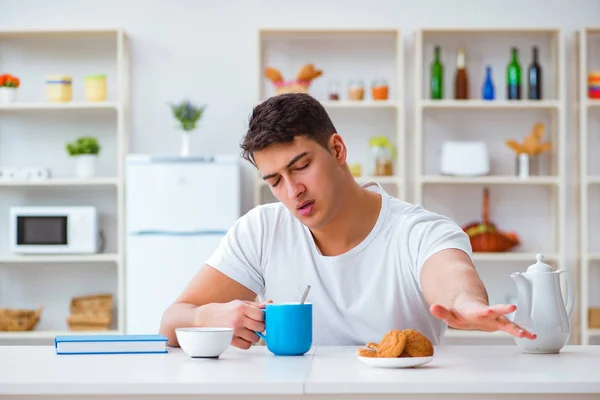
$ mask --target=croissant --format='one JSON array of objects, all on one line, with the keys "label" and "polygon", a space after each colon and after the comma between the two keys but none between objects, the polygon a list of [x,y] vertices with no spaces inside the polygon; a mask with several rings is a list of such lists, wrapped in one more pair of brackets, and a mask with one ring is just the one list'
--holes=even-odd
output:
[{"label": "croissant", "polygon": [[267,67],[265,70],[265,76],[274,83],[282,82],[283,81],[283,77],[281,73],[278,69],[271,67]]}]

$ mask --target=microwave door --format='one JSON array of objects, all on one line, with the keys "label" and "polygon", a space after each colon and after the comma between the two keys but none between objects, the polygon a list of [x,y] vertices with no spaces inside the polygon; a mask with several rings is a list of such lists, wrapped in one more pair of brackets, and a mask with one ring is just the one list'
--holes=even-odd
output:
[{"label": "microwave door", "polygon": [[16,244],[19,246],[65,246],[68,244],[67,237],[67,217],[58,215],[56,216],[18,216],[16,221],[17,225]]}]

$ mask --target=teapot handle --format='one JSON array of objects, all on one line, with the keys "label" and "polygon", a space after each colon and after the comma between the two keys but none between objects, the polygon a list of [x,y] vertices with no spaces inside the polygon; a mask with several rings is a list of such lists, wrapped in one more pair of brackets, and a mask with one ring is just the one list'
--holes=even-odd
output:
[{"label": "teapot handle", "polygon": [[568,271],[564,270],[558,270],[558,274],[564,273],[567,285],[566,300],[566,305],[565,305],[567,314],[570,318],[573,308],[574,304],[574,285],[573,281],[572,276]]}]

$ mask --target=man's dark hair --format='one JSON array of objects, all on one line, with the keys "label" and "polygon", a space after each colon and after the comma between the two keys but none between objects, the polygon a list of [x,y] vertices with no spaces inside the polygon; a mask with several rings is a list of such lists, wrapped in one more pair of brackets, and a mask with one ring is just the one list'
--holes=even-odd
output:
[{"label": "man's dark hair", "polygon": [[253,154],[274,144],[293,142],[295,136],[304,136],[315,141],[320,145],[327,149],[328,141],[332,134],[336,133],[336,129],[322,104],[310,95],[301,93],[287,93],[274,96],[268,99],[254,108],[249,121],[249,128],[241,144],[243,158],[254,164]]}]

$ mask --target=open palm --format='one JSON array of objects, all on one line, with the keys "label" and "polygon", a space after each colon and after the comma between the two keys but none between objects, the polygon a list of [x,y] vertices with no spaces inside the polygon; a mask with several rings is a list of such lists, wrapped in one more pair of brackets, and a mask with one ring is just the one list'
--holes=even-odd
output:
[{"label": "open palm", "polygon": [[516,337],[523,338],[535,339],[536,335],[526,330],[508,319],[505,315],[516,311],[516,305],[504,304],[490,306],[476,302],[470,302],[468,303],[463,303],[453,308],[447,308],[439,304],[435,304],[430,307],[430,312],[436,317],[443,320],[450,326],[457,329],[468,330],[477,330],[489,332],[493,332],[499,330],[504,331]]}]

